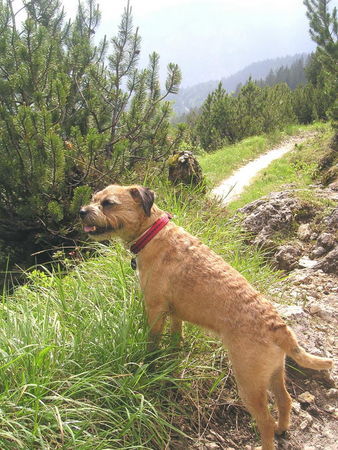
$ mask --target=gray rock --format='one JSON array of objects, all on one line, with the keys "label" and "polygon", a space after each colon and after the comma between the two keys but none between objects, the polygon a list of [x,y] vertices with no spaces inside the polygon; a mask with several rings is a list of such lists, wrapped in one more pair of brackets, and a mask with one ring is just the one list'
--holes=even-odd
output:
[{"label": "gray rock", "polygon": [[295,245],[286,244],[277,248],[277,252],[274,257],[274,261],[279,269],[287,271],[291,271],[298,266],[298,261],[302,253],[301,249]]},{"label": "gray rock", "polygon": [[338,208],[335,208],[331,214],[326,218],[324,222],[325,222],[328,227],[332,229],[338,229]]},{"label": "gray rock", "polygon": [[277,303],[276,308],[282,317],[286,319],[295,318],[304,315],[304,311],[302,307],[297,305],[282,305],[278,304]]},{"label": "gray rock", "polygon": [[317,266],[318,262],[312,260],[308,258],[310,257],[304,256],[298,260],[298,266],[302,268],[311,269]]},{"label": "gray rock", "polygon": [[336,247],[328,253],[316,266],[315,269],[320,269],[324,272],[327,273],[331,273],[338,274],[338,247]]},{"label": "gray rock", "polygon": [[307,224],[301,224],[298,229],[297,233],[297,237],[301,240],[304,241],[309,241],[312,235],[312,231],[309,223],[305,223]]},{"label": "gray rock", "polygon": [[326,392],[327,399],[328,398],[338,399],[338,389],[334,388],[332,388],[330,389]]},{"label": "gray rock", "polygon": [[322,232],[318,238],[317,242],[319,247],[322,247],[327,250],[330,250],[334,247],[335,243],[335,238],[333,234],[332,233]]},{"label": "gray rock", "polygon": [[270,195],[250,203],[238,211],[240,213],[246,216],[242,222],[244,228],[255,236],[254,243],[259,244],[264,246],[265,241],[271,238],[271,237],[276,231],[287,230],[291,229],[295,209],[296,211],[300,206],[300,201],[293,197],[293,191],[272,192]]},{"label": "gray rock", "polygon": [[311,315],[318,314],[321,310],[321,308],[319,304],[317,303],[313,303],[309,305],[308,306],[308,310]]},{"label": "gray rock", "polygon": [[311,253],[310,256],[312,259],[320,258],[322,256],[326,253],[327,253],[327,251],[324,247],[318,246],[314,248]]}]

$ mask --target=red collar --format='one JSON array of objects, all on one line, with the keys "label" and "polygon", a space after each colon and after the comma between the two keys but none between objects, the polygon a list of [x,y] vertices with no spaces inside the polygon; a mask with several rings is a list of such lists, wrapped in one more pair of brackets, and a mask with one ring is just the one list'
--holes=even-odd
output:
[{"label": "red collar", "polygon": [[161,229],[165,227],[172,217],[169,213],[166,213],[166,215],[162,217],[155,221],[153,225],[130,247],[130,251],[135,254],[139,253],[157,234]]}]

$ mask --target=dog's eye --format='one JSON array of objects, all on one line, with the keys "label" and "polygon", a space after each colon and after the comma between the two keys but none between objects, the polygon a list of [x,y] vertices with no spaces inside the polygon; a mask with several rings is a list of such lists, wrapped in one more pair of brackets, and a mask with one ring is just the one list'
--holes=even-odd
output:
[{"label": "dog's eye", "polygon": [[102,207],[107,207],[112,206],[116,204],[117,203],[109,199],[106,199],[101,202]]}]

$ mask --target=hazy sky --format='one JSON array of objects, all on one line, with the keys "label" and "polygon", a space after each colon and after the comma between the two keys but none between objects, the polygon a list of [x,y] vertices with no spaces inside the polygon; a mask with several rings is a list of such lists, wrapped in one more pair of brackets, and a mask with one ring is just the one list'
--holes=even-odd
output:
[{"label": "hazy sky", "polygon": [[[309,37],[306,10],[302,0],[131,0],[134,21],[134,25],[138,27],[142,39],[141,66],[146,66],[149,53],[155,51],[160,54],[162,74],[169,61],[179,64],[183,74],[182,87],[213,79],[218,79],[231,74],[253,62],[273,57],[291,55],[297,53],[310,52],[316,47]],[[99,34],[115,35],[126,0],[99,0],[102,17]],[[67,10],[74,10],[78,0],[64,0]]]}]

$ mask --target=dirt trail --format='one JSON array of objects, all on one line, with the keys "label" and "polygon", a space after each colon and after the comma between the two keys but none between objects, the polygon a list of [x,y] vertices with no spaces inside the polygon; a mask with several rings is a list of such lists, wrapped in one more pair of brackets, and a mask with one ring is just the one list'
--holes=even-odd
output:
[{"label": "dirt trail", "polygon": [[248,163],[234,172],[231,176],[227,178],[217,187],[213,189],[212,193],[216,196],[222,199],[223,204],[227,204],[238,198],[246,186],[250,185],[250,184],[259,171],[267,167],[273,161],[281,157],[293,149],[295,144],[299,144],[309,138],[310,134],[303,134],[289,139],[276,148],[270,150],[254,160]]}]

